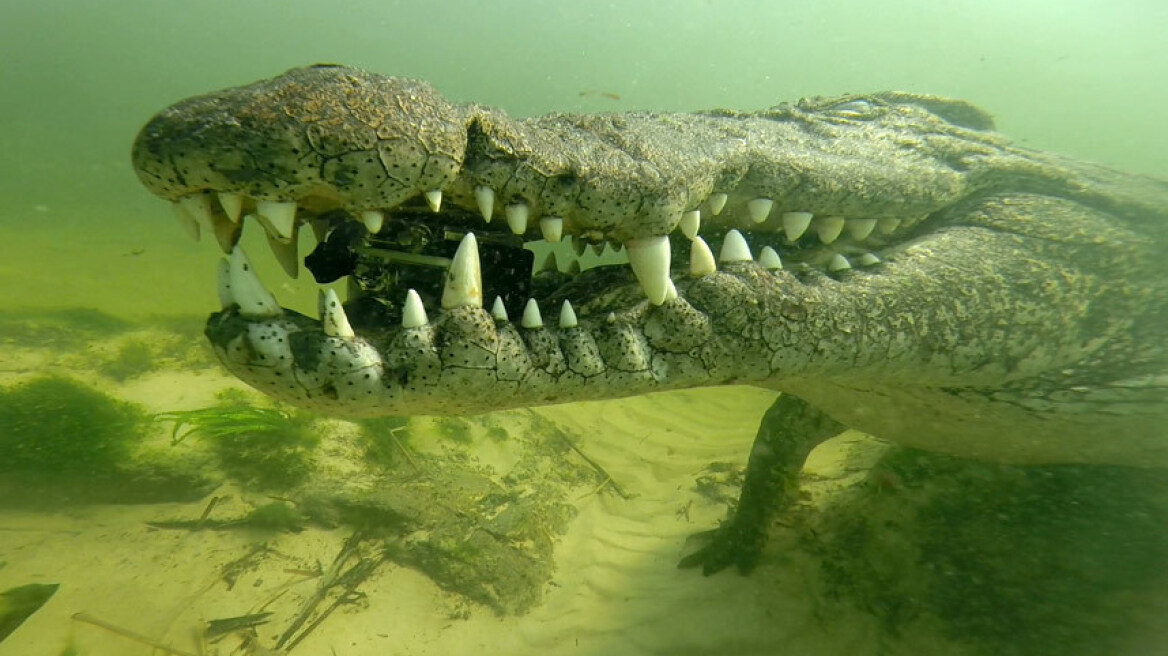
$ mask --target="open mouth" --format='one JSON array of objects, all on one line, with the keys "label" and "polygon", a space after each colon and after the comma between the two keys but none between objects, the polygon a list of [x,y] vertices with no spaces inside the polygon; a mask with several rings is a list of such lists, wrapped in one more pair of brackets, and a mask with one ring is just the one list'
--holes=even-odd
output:
[{"label": "open mouth", "polygon": [[[175,202],[176,214],[188,234],[212,233],[226,254],[234,252],[245,224],[261,225],[276,259],[290,276],[297,277],[302,263],[321,285],[348,276],[350,293],[344,309],[347,324],[363,334],[379,334],[394,326],[416,322],[418,313],[463,305],[488,306],[497,320],[523,316],[523,324],[543,323],[539,313],[567,301],[572,309],[617,311],[603,292],[637,281],[644,299],[655,306],[676,298],[679,282],[715,273],[720,263],[754,261],[766,271],[786,270],[803,283],[842,278],[855,269],[875,269],[882,261],[882,251],[921,219],[820,217],[806,211],[777,211],[771,198],[736,199],[726,193],[714,193],[699,207],[681,214],[674,237],[660,236],[618,242],[597,234],[571,234],[560,216],[535,216],[525,203],[499,203],[491,188],[478,185],[462,204],[452,203],[435,189],[397,207],[378,210],[350,211],[311,197],[305,201],[256,201],[237,192],[200,192]],[[225,309],[236,305],[244,316],[270,316],[276,311],[267,300],[248,297],[256,285],[238,280],[246,267],[226,267],[220,282],[220,297]],[[312,230],[318,245],[302,259],[297,247],[299,230],[306,226]],[[466,257],[476,260],[457,269],[451,266],[463,244]],[[716,258],[706,239],[721,247]]]},{"label": "open mouth", "polygon": [[[950,124],[921,105],[877,96],[824,99],[749,113],[718,111],[685,114],[554,115],[517,120],[487,106],[451,104],[423,82],[332,66],[313,66],[249,85],[184,100],[162,111],[141,130],[133,150],[135,171],[148,190],[172,202],[186,231],[211,233],[228,256],[219,264],[220,311],[208,321],[207,335],[228,368],[251,384],[292,402],[352,414],[472,412],[575,398],[607,398],[657,389],[766,380],[816,342],[793,335],[821,328],[848,335],[843,320],[802,323],[810,311],[857,279],[877,282],[893,272],[899,257],[973,189],[963,170],[991,146],[962,149],[970,129]],[[291,276],[306,268],[320,284],[348,279],[345,303],[330,291],[321,293],[318,319],[282,309],[237,246],[245,225],[262,227],[276,259]],[[316,242],[310,252],[298,252],[299,232],[311,229]]]}]

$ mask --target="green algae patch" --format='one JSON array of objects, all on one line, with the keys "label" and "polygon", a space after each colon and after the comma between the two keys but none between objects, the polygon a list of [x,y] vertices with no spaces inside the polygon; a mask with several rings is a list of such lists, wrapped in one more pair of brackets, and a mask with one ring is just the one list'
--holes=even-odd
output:
[{"label": "green algae patch", "polygon": [[82,384],[62,377],[43,377],[0,390],[0,473],[24,472],[47,473],[86,477],[100,476],[114,471],[126,460],[133,444],[143,438],[148,416],[137,406],[115,399]]},{"label": "green algae patch", "polygon": [[287,489],[295,486],[308,476],[312,468],[312,452],[321,440],[311,427],[312,419],[303,413],[290,412],[279,408],[267,408],[252,406],[235,394],[227,394],[218,405],[196,410],[167,412],[155,416],[155,420],[173,423],[171,436],[172,444],[177,445],[193,434],[207,439],[225,474],[246,485],[266,489]]}]

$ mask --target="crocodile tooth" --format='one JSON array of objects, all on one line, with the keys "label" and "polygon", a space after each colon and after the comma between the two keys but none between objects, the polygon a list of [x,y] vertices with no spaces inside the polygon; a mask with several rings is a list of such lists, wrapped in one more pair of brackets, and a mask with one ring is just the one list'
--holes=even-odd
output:
[{"label": "crocodile tooth", "polygon": [[578,324],[577,317],[570,303],[568,300],[564,300],[561,309],[559,320],[559,327],[562,329],[576,328]]},{"label": "crocodile tooth", "polygon": [[315,239],[318,243],[326,241],[328,236],[331,231],[331,223],[325,219],[315,218],[308,221]]},{"label": "crocodile tooth", "polygon": [[682,232],[688,239],[693,240],[699,232],[701,219],[699,210],[694,210],[683,213],[679,222],[679,226]]},{"label": "crocodile tooth", "polygon": [[360,212],[360,219],[365,226],[369,233],[374,234],[378,233],[382,229],[384,222],[384,215],[381,211],[375,210],[368,210]]},{"label": "crocodile tooth", "polygon": [[640,239],[631,240],[625,243],[628,253],[629,262],[643,290],[651,303],[658,306],[664,302],[668,286],[671,259],[670,244],[667,236],[656,236]]},{"label": "crocodile tooth", "polygon": [[255,273],[245,252],[237,245],[229,255],[229,283],[234,301],[240,308],[240,314],[246,317],[271,317],[281,315],[282,311],[274,297],[263,285]]},{"label": "crocodile tooth", "polygon": [[294,227],[292,239],[284,241],[266,232],[265,233],[269,247],[275,258],[287,275],[295,280],[298,276],[299,263],[298,248],[298,241],[296,237],[298,231]]},{"label": "crocodile tooth", "polygon": [[782,215],[782,222],[784,231],[789,241],[794,242],[800,238],[810,225],[813,215],[809,212],[787,212]]},{"label": "crocodile tooth", "polygon": [[466,306],[478,308],[482,308],[482,279],[480,262],[476,239],[473,234],[468,232],[461,241],[453,257],[448,271],[441,301],[442,308],[447,309]]},{"label": "crocodile tooth", "polygon": [[231,283],[230,264],[226,258],[220,258],[217,267],[217,291],[222,309],[226,309],[236,303],[231,287]]},{"label": "crocodile tooth", "polygon": [[295,202],[289,201],[256,201],[256,213],[268,232],[285,241],[291,240],[295,223],[295,217],[297,206]]},{"label": "crocodile tooth", "polygon": [[211,228],[219,246],[224,253],[229,253],[238,242],[242,232],[242,225],[231,221],[220,214],[211,214],[212,227]]},{"label": "crocodile tooth", "polygon": [[828,272],[833,272],[850,269],[851,266],[847,259],[841,254],[836,253],[832,258],[827,265]]},{"label": "crocodile tooth", "polygon": [[195,193],[179,199],[178,204],[203,227],[207,229],[213,229],[214,224],[211,211],[210,200],[206,194],[202,193]]},{"label": "crocodile tooth", "polygon": [[499,322],[507,322],[509,319],[505,305],[501,297],[500,296],[496,296],[491,309],[491,313],[494,319]]},{"label": "crocodile tooth", "polygon": [[614,312],[609,312],[605,319],[606,323],[611,324],[616,324],[617,318]]},{"label": "crocodile tooth", "polygon": [[332,337],[353,338],[355,334],[345,313],[342,305],[335,291],[331,288],[321,289],[318,295],[318,309],[325,334]]},{"label": "crocodile tooth", "polygon": [[188,235],[192,240],[198,242],[200,238],[200,227],[198,223],[177,200],[171,204],[175,216],[179,223],[184,233]]},{"label": "crocodile tooth", "polygon": [[544,240],[550,243],[557,243],[561,241],[563,233],[563,219],[558,217],[542,217],[539,222],[540,229]]},{"label": "crocodile tooth", "polygon": [[590,249],[594,255],[599,257],[603,254],[605,246],[605,242],[599,242],[590,244]]},{"label": "crocodile tooth", "polygon": [[886,235],[894,232],[901,225],[901,219],[894,217],[879,218],[877,228],[879,232]]},{"label": "crocodile tooth", "polygon": [[537,302],[533,298],[529,298],[524,310],[521,321],[521,325],[525,328],[531,329],[542,328],[543,323]]},{"label": "crocodile tooth", "polygon": [[742,261],[752,261],[752,257],[749,246],[741,233],[737,230],[731,229],[725,236],[719,256],[719,262],[724,263]]},{"label": "crocodile tooth", "polygon": [[821,242],[825,244],[829,244],[835,241],[841,233],[845,224],[844,217],[834,216],[832,217],[827,217],[816,220],[815,225],[817,233]]},{"label": "crocodile tooth", "polygon": [[574,237],[572,240],[572,248],[577,257],[582,257],[586,252],[588,244],[582,237]]},{"label": "crocodile tooth", "polygon": [[440,211],[442,200],[442,190],[431,190],[425,192],[424,195],[427,203],[432,211],[436,213]]},{"label": "crocodile tooth", "polygon": [[881,263],[881,260],[876,255],[870,252],[860,255],[857,261],[860,266],[870,266]]},{"label": "crocodile tooth", "polygon": [[239,223],[241,215],[243,198],[242,194],[234,192],[219,192],[217,195],[219,202],[227,217],[233,222]]},{"label": "crocodile tooth", "polygon": [[477,205],[483,218],[486,223],[490,223],[492,218],[495,196],[494,190],[487,186],[475,186],[474,193]]},{"label": "crocodile tooth", "polygon": [[664,302],[669,302],[677,299],[679,295],[674,284],[672,280],[670,279],[667,286]]},{"label": "crocodile tooth", "polygon": [[569,264],[563,273],[566,273],[573,276],[581,273],[582,269],[579,259],[573,259]]},{"label": "crocodile tooth", "polygon": [[779,270],[783,268],[780,256],[771,246],[765,246],[760,252],[758,259],[759,265],[768,270]]},{"label": "crocodile tooth", "polygon": [[520,236],[526,232],[529,213],[526,203],[516,203],[505,206],[505,215],[507,223],[512,233]]},{"label": "crocodile tooth", "polygon": [[877,219],[866,218],[861,219],[848,219],[846,223],[846,228],[850,236],[854,239],[858,241],[864,240],[871,234],[877,223]]},{"label": "crocodile tooth", "polygon": [[711,274],[716,271],[716,262],[711,250],[705,241],[700,237],[695,237],[691,243],[690,262],[690,275],[694,277],[699,277]]},{"label": "crocodile tooth", "polygon": [[726,205],[729,196],[725,193],[714,193],[709,196],[707,200],[708,205],[711,215],[715,216],[720,214]]},{"label": "crocodile tooth", "polygon": [[768,198],[757,198],[747,202],[747,207],[750,218],[753,223],[761,223],[765,222],[773,206],[773,200]]},{"label": "crocodile tooth", "polygon": [[428,318],[423,304],[417,292],[413,289],[408,289],[402,313],[402,326],[405,330],[425,326],[428,322]]}]

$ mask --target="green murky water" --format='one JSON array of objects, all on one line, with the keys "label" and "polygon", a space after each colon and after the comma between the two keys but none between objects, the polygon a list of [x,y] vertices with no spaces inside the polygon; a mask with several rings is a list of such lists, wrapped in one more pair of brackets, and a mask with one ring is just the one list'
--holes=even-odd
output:
[{"label": "green murky water", "polygon": [[[390,74],[426,78],[450,99],[496,105],[517,116],[558,111],[684,110],[715,107],[756,108],[809,95],[892,89],[952,96],[972,101],[995,114],[999,129],[1021,143],[1140,173],[1167,176],[1168,51],[1163,38],[1168,6],[1154,1],[926,2],[919,0],[820,3],[702,0],[684,1],[325,2],[70,0],[44,3],[10,2],[0,8],[0,385],[0,430],[9,437],[33,434],[44,416],[16,411],[41,392],[66,432],[92,431],[110,442],[91,454],[60,445],[62,458],[128,458],[111,432],[142,414],[230,403],[214,395],[229,385],[201,346],[201,318],[216,307],[213,240],[193,244],[182,234],[165,204],[142,190],[129,166],[128,149],[137,130],[154,112],[183,97],[251,81],[311,62],[338,62]],[[203,577],[171,585],[157,599],[104,570],[114,560],[134,561],[147,519],[199,516],[209,498],[233,498],[239,519],[266,505],[262,482],[249,491],[246,475],[221,480],[183,478],[201,466],[222,468],[227,461],[211,447],[177,458],[164,430],[142,418],[175,475],[70,488],[16,458],[0,465],[0,592],[27,584],[60,584],[59,592],[0,648],[1,654],[147,654],[149,645],[70,616],[88,612],[136,632],[189,653],[246,653],[234,643],[194,644],[184,623],[257,612],[256,603],[224,600],[214,617],[188,601],[213,585],[220,567],[244,560],[257,543],[292,552],[283,571],[300,571],[317,558],[326,569],[345,537],[319,527],[298,540],[280,524],[219,541],[177,538],[145,556],[135,580],[168,579],[177,562],[203,562]],[[1019,573],[999,568],[984,574],[975,552],[921,560],[950,572],[981,604],[907,584],[853,577],[859,569],[894,577],[896,550],[843,518],[834,526],[838,540],[807,550],[843,563],[820,583],[823,599],[849,589],[867,605],[846,621],[873,623],[855,642],[807,639],[797,653],[907,653],[978,653],[979,636],[1006,653],[1057,653],[1118,629],[1109,618],[1159,616],[1165,600],[1124,606],[1125,595],[1141,596],[1140,572],[1165,566],[1153,527],[1142,522],[1164,510],[1118,483],[1076,481],[1139,509],[1135,524],[1107,524],[1119,537],[1081,557],[1132,563],[1133,570],[1089,569],[1078,560],[1045,568],[1049,581],[1103,573],[1113,584],[1080,589],[1073,580],[1043,589],[1060,596],[1054,604],[987,581]],[[465,632],[469,653],[492,653],[504,643],[476,644],[477,617],[489,616],[498,572],[466,571],[450,564],[476,555],[450,552],[448,559],[413,564],[458,599],[437,610],[418,602],[418,626],[441,614],[454,624],[368,641],[390,629],[357,623],[299,653],[427,654],[439,636]],[[534,653],[754,653],[770,653],[767,640],[692,641],[662,618],[656,633],[599,629],[581,644],[519,626]],[[414,427],[476,447],[554,419],[570,439],[588,441],[593,407],[554,409],[537,421],[506,416],[459,425]],[[310,313],[316,289],[283,276],[254,233],[243,240],[282,304]],[[559,535],[576,497],[558,488],[515,520],[520,529]],[[1075,595],[1109,595],[1102,622],[1088,631],[1026,635],[1080,606]],[[713,398],[744,413],[726,457],[741,457],[767,396],[745,389]],[[288,454],[231,453],[237,467],[260,459],[285,473],[297,470],[302,443]],[[356,437],[346,444],[409,470],[385,431],[373,447]],[[1141,633],[1108,645],[1125,653],[1168,653],[1168,644]],[[925,607],[958,614],[963,633],[913,622]],[[431,455],[454,472],[449,486],[484,484],[436,445]],[[949,517],[926,547],[980,533]],[[1038,537],[995,532],[994,558],[1009,558],[1012,541],[1031,549]],[[630,413],[629,441],[660,427],[634,418],[650,410],[635,404],[610,411]],[[733,600],[739,585],[760,596],[768,587],[724,577],[711,587]],[[1051,522],[1055,543],[1090,534],[1091,526]],[[79,379],[87,388],[75,391],[54,377],[40,388],[20,387],[43,373]],[[847,563],[848,544],[880,554],[882,563]],[[663,411],[680,413],[699,396],[660,396]],[[616,626],[599,604],[579,626]],[[694,434],[724,429],[726,422],[708,416],[688,428]],[[720,513],[712,506],[681,535],[711,526]],[[654,470],[674,456],[664,450],[630,470]],[[359,506],[366,520],[406,500]],[[577,463],[560,474],[586,488],[585,471]],[[166,502],[155,510],[87,502]],[[994,472],[1007,491],[1022,485],[1014,474]],[[1075,495],[1044,479],[1033,491]],[[684,472],[672,485],[689,490],[696,471]],[[1114,520],[1113,507],[1094,505],[1091,511]],[[802,579],[794,574],[773,584],[789,588]],[[55,488],[35,504],[37,485]],[[487,448],[474,457],[508,459]],[[533,446],[532,464],[549,456]],[[172,609],[155,617],[140,607]],[[431,453],[420,436],[416,453]],[[86,396],[95,390],[118,401]]]}]

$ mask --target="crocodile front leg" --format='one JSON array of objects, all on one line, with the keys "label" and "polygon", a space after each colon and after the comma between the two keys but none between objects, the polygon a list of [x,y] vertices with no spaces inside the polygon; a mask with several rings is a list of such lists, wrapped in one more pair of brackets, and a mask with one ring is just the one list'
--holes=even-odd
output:
[{"label": "crocodile front leg", "polygon": [[791,506],[797,497],[799,474],[810,452],[820,443],[842,432],[847,428],[803,400],[789,394],[782,394],[766,412],[759,427],[748,462],[746,476],[736,509],[713,533],[708,544],[680,561],[679,568],[702,567],[703,574],[708,576],[734,563],[742,575],[751,572],[766,541],[770,519]]}]

